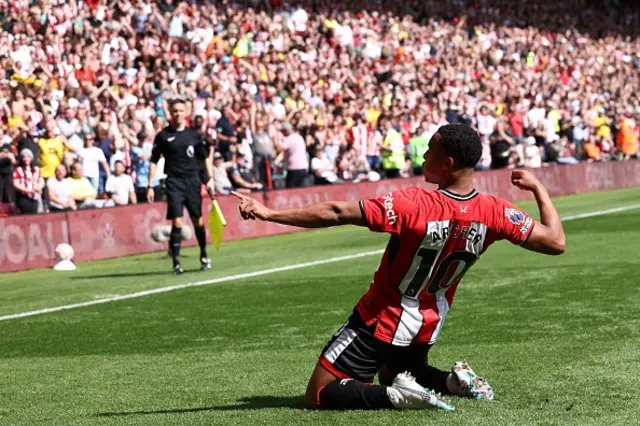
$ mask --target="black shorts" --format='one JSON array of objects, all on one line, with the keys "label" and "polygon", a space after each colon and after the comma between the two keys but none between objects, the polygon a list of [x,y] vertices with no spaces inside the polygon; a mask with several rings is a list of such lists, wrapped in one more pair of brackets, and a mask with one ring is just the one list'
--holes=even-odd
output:
[{"label": "black shorts", "polygon": [[185,207],[191,217],[198,218],[202,216],[202,208],[201,185],[200,176],[185,178],[168,177],[166,181],[167,211],[166,218],[170,220],[176,218],[183,217],[183,212]]},{"label": "black shorts", "polygon": [[393,370],[417,372],[422,371],[428,364],[428,352],[432,345],[426,344],[418,344],[406,346],[396,346],[381,341],[373,336],[376,323],[369,326],[365,324],[358,312],[354,310],[348,320],[334,335],[323,350],[320,359],[322,365],[340,379],[351,378],[358,380],[364,383],[372,383],[377,373],[383,365]]}]

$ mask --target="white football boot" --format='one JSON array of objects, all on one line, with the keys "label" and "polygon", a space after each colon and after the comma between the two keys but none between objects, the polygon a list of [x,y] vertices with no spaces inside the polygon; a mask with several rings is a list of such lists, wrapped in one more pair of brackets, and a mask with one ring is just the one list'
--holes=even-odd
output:
[{"label": "white football boot", "polygon": [[455,392],[460,396],[481,400],[494,400],[494,393],[493,389],[485,379],[477,375],[469,366],[466,361],[457,361],[452,368],[452,375],[455,382],[458,392]]},{"label": "white football boot", "polygon": [[391,386],[387,388],[387,394],[394,407],[400,409],[441,409],[447,411],[454,411],[455,407],[444,401],[441,397],[431,390],[425,388],[416,382],[414,377],[408,372],[403,372],[396,376]]}]

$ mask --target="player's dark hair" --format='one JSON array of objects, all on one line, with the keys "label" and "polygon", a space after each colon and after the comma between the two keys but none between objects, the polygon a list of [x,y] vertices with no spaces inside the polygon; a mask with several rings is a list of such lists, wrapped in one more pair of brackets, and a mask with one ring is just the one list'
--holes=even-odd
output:
[{"label": "player's dark hair", "polygon": [[439,128],[438,132],[442,138],[444,150],[449,157],[453,158],[455,165],[458,169],[474,168],[479,161],[482,155],[482,144],[478,133],[468,126],[459,124],[448,124]]}]

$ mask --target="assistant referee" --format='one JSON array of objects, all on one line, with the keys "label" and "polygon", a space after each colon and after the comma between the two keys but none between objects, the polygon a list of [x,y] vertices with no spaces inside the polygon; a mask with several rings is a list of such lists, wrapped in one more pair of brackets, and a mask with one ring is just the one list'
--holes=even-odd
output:
[{"label": "assistant referee", "polygon": [[206,234],[202,214],[201,182],[206,181],[207,190],[212,198],[214,193],[214,183],[212,177],[212,165],[208,159],[208,147],[205,141],[196,130],[187,127],[185,122],[186,112],[186,106],[183,100],[175,100],[170,103],[171,123],[156,135],[150,161],[149,184],[147,191],[147,200],[152,203],[154,199],[154,191],[151,185],[157,169],[157,163],[162,155],[165,159],[165,166],[164,170],[166,175],[167,213],[166,218],[172,220],[172,227],[170,237],[170,249],[173,260],[174,273],[178,275],[184,272],[180,263],[181,230],[183,223],[183,211],[185,206],[190,216],[201,251],[200,256],[201,270],[207,270],[211,268],[211,260],[207,257],[206,246]]}]

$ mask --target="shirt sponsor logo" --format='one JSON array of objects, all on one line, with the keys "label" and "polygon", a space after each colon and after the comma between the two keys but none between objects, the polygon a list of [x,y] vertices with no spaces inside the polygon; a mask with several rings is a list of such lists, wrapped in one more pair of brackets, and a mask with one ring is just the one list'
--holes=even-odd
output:
[{"label": "shirt sponsor logo", "polygon": [[391,192],[383,197],[384,206],[386,211],[386,215],[388,222],[389,225],[394,225],[397,221],[398,217],[396,213],[393,208],[393,202],[394,200]]},{"label": "shirt sponsor logo", "polygon": [[521,212],[515,209],[511,208],[506,208],[505,211],[505,215],[509,220],[509,221],[515,225],[521,225],[525,222],[526,216]]}]

